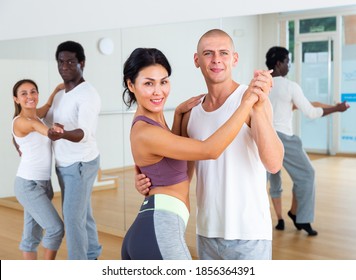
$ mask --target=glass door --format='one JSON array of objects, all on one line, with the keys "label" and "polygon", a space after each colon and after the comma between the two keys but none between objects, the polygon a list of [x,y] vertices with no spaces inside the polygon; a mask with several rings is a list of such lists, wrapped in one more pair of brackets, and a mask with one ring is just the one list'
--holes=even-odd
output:
[{"label": "glass door", "polygon": [[[314,39],[316,38],[311,37],[302,39],[297,43],[296,54],[298,56],[297,63],[299,63],[299,83],[307,99],[312,102],[318,102],[326,104],[332,104],[333,80],[332,78],[334,70],[333,63],[333,40],[329,38]],[[332,118],[329,116],[311,120],[299,113],[298,133],[302,140],[304,148],[309,152],[334,154],[332,150],[333,145]]]}]

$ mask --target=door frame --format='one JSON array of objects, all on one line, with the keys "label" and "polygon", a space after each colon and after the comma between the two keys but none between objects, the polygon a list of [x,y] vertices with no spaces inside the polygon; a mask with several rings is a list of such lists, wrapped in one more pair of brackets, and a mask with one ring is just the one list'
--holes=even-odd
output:
[{"label": "door frame", "polygon": [[[329,41],[329,53],[328,74],[329,78],[328,83],[328,99],[330,104],[335,104],[340,101],[341,79],[341,32],[339,32],[341,25],[341,17],[337,17],[337,24],[336,31],[330,32],[299,34],[299,20],[295,20],[295,61],[294,59],[295,66],[296,82],[301,85],[302,69],[302,43],[316,41]],[[327,154],[334,155],[339,151],[340,127],[340,119],[339,114],[331,114],[328,118],[327,133],[328,137],[327,142]],[[301,114],[297,111],[295,115],[294,128],[295,134],[301,137]],[[331,41],[333,41],[333,55],[334,69],[332,77],[331,75],[331,54],[330,49],[331,45]],[[331,80],[333,83],[333,92],[330,90]],[[309,150],[307,148],[306,151],[320,153],[320,151]]]}]

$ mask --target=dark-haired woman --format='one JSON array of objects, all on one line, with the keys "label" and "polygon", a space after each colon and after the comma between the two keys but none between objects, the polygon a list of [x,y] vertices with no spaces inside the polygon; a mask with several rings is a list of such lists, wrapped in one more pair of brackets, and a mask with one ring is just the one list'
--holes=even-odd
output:
[{"label": "dark-haired woman", "polygon": [[[124,101],[129,108],[134,102],[138,104],[132,125],[130,137],[131,147],[134,160],[140,171],[151,179],[151,188],[143,203],[136,219],[128,231],[124,239],[122,249],[122,259],[191,259],[184,237],[185,231],[189,216],[189,179],[187,167],[187,161],[216,159],[232,141],[238,133],[254,104],[261,98],[269,98],[262,92],[269,92],[272,78],[268,71],[262,71],[252,80],[248,89],[242,98],[241,104],[229,120],[211,136],[203,141],[182,137],[172,132],[179,132],[179,120],[174,120],[172,131],[168,128],[163,112],[165,104],[170,92],[170,82],[171,68],[167,59],[161,51],[153,48],[138,48],[133,51],[125,63],[123,81],[125,89],[123,95]],[[189,110],[200,102],[201,96],[197,96],[183,103],[176,109],[176,116]]]}]

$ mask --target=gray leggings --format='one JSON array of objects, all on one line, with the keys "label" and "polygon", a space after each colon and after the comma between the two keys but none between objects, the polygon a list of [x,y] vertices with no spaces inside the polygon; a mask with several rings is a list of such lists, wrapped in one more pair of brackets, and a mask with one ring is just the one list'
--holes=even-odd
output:
[{"label": "gray leggings", "polygon": [[122,247],[121,255],[123,260],[192,260],[184,238],[186,226],[187,218],[186,214],[188,213],[184,203],[173,197],[165,195],[157,194],[146,198],[143,203],[137,217],[125,236]]},{"label": "gray leggings", "polygon": [[[315,171],[308,156],[302,146],[301,140],[297,135],[290,136],[277,132],[279,137],[284,145],[285,153],[283,162],[283,166],[287,171],[293,182],[293,192],[295,195],[297,202],[297,223],[311,223],[314,221],[315,201]],[[269,174],[270,186],[270,193],[272,198],[279,197],[281,196],[282,189],[281,174],[280,170],[277,174]]]}]

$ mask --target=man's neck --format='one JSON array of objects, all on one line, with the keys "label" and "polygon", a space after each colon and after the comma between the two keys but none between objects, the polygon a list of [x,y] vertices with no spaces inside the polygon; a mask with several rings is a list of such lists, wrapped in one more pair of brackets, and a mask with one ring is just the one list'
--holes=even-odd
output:
[{"label": "man's neck", "polygon": [[65,88],[65,92],[68,92],[75,88],[77,86],[85,81],[83,77],[82,77],[76,81],[74,81],[64,82]]},{"label": "man's neck", "polygon": [[202,105],[204,109],[205,110],[209,112],[212,111],[216,110],[223,105],[227,98],[238,88],[239,84],[232,80],[228,83],[220,84],[216,84],[208,86],[208,93]]},{"label": "man's neck", "polygon": [[276,77],[282,76],[279,70],[277,69],[273,69],[273,72],[271,74],[273,78]]}]

